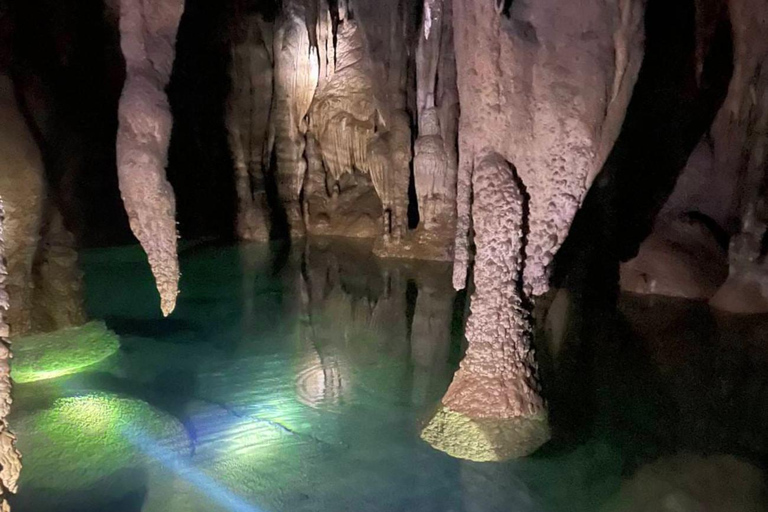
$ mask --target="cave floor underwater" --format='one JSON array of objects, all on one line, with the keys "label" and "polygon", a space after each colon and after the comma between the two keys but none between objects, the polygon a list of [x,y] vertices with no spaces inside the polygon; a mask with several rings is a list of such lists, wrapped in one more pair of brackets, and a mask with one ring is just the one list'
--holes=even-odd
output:
[{"label": "cave floor underwater", "polygon": [[615,333],[586,343],[537,348],[555,437],[532,456],[503,463],[475,463],[452,458],[421,441],[419,431],[442,397],[460,358],[464,304],[450,289],[450,270],[443,265],[377,260],[365,244],[328,242],[300,243],[290,250],[274,245],[188,245],[181,250],[181,292],[176,312],[169,319],[161,319],[151,277],[138,247],[89,250],[83,254],[89,316],[116,331],[121,343],[93,364],[71,370],[47,368],[16,386],[12,424],[25,460],[15,510],[25,511],[396,512],[758,511],[767,509],[763,468],[768,447],[768,320],[762,317],[734,320],[713,317],[706,308],[694,303],[622,297]]}]

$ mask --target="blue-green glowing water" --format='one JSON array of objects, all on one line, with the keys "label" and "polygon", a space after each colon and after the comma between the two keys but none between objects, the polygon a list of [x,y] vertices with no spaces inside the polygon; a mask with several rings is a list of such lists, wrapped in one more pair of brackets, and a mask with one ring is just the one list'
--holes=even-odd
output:
[{"label": "blue-green glowing water", "polygon": [[316,243],[299,251],[261,245],[191,247],[183,251],[181,293],[175,314],[163,320],[143,254],[136,248],[91,251],[84,256],[90,317],[103,321],[121,337],[121,350],[70,375],[16,385],[13,421],[25,459],[16,509],[25,511],[302,512],[473,512],[764,511],[765,489],[759,465],[768,446],[765,430],[767,352],[757,339],[765,323],[741,324],[737,339],[712,337],[719,330],[734,331],[693,307],[672,303],[654,307],[630,299],[623,304],[628,318],[652,319],[624,327],[633,339],[592,340],[580,346],[539,347],[556,438],[531,458],[505,463],[472,463],[453,459],[421,442],[418,432],[445,390],[461,353],[462,300],[454,300],[447,267],[403,262],[381,263],[356,244]]}]

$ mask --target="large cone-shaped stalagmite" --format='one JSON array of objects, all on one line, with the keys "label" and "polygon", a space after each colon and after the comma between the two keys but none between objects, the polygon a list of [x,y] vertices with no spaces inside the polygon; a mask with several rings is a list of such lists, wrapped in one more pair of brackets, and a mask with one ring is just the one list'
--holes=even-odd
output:
[{"label": "large cone-shaped stalagmite", "polygon": [[8,430],[7,417],[10,411],[11,397],[10,362],[11,355],[8,341],[9,327],[4,318],[9,308],[9,299],[5,287],[7,279],[7,271],[5,263],[4,236],[4,209],[2,196],[0,199],[0,511],[5,512],[11,510],[4,496],[6,490],[15,494],[17,487],[17,482],[21,468],[20,454],[14,446],[15,436]]},{"label": "large cone-shaped stalagmite", "polygon": [[164,89],[169,80],[175,53],[176,34],[184,6],[183,0],[120,0],[120,25],[121,47],[126,63],[126,78],[119,104],[119,127],[117,139],[117,161],[120,189],[132,230],[145,250],[160,294],[162,312],[166,317],[175,308],[179,275],[177,255],[177,235],[175,217],[175,200],[172,188],[165,178],[165,169],[172,125],[170,108]]},{"label": "large cone-shaped stalagmite", "polygon": [[472,205],[477,253],[474,279],[476,287],[471,299],[471,314],[467,322],[466,334],[469,344],[465,358],[442,402],[442,406],[421,436],[433,446],[454,456],[477,461],[492,461],[527,455],[549,439],[545,405],[538,393],[535,362],[530,344],[532,327],[529,313],[519,291],[521,273],[525,200],[512,167],[499,154],[491,153],[483,156],[476,164],[473,178],[474,200]]},{"label": "large cone-shaped stalagmite", "polygon": [[516,1],[454,0],[453,12],[458,90],[461,103],[454,287],[464,288],[470,257],[470,225],[474,226],[477,251],[474,275],[476,289],[471,302],[472,313],[467,326],[468,351],[437,413],[422,435],[429,443],[453,455],[474,460],[498,460],[530,453],[549,438],[544,401],[538,396],[533,355],[530,349],[530,309],[533,298],[547,292],[549,267],[585,195],[617,137],[639,69],[643,51],[643,0],[589,0],[581,2],[562,0]]}]

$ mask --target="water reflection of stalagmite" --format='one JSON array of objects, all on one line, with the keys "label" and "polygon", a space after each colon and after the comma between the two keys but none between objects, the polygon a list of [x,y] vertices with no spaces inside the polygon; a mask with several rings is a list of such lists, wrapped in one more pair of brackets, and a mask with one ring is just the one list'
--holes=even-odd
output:
[{"label": "water reflection of stalagmite", "polygon": [[422,433],[422,437],[433,446],[454,456],[479,461],[499,460],[531,453],[549,438],[545,405],[540,397],[531,342],[532,325],[526,299],[520,292],[522,267],[522,235],[525,201],[513,168],[498,154],[490,153],[482,156],[475,164],[473,179],[474,199],[472,205],[476,244],[475,287],[470,306],[471,312],[466,325],[467,352],[442,402],[442,407]]},{"label": "water reflection of stalagmite", "polygon": [[300,198],[307,168],[304,154],[306,142],[307,122],[306,118],[318,82],[318,67],[317,48],[310,44],[305,6],[298,0],[290,0],[283,5],[283,12],[276,23],[273,43],[274,73],[274,94],[272,112],[272,130],[277,163],[276,180],[279,195],[286,214],[292,237],[303,236],[305,229]]},{"label": "water reflection of stalagmite", "polygon": [[184,7],[183,0],[120,0],[120,25],[121,47],[126,64],[126,77],[119,104],[119,126],[117,138],[117,164],[120,189],[131,228],[147,254],[160,296],[162,313],[166,316],[175,309],[179,277],[174,192],[164,176],[172,124],[171,110],[164,90],[169,81],[175,54],[176,34]]},{"label": "water reflection of stalagmite", "polygon": [[7,279],[8,275],[5,262],[4,206],[2,197],[0,197],[0,512],[10,512],[10,507],[6,499],[6,492],[16,493],[17,483],[21,468],[21,459],[19,453],[14,446],[15,436],[10,432],[7,417],[10,412],[11,396],[10,360],[11,356],[10,345],[7,339],[9,335],[9,327],[5,318],[9,308],[9,297],[6,290]]},{"label": "water reflection of stalagmite", "polygon": [[436,268],[419,268],[416,274],[416,282],[418,291],[411,328],[410,340],[411,348],[411,359],[413,367],[413,379],[412,402],[417,405],[425,404],[437,398],[446,377],[443,373],[450,368],[447,364],[449,354],[454,297],[454,293],[450,285],[450,266],[443,265]]},{"label": "water reflection of stalagmite", "polygon": [[[300,366],[296,379],[296,393],[299,401],[311,407],[321,409],[334,409],[346,400],[349,390],[349,381],[348,364],[344,360],[344,353],[332,344],[333,336],[329,337],[326,332],[332,333],[334,329],[325,323],[328,309],[332,310],[331,317],[335,327],[340,321],[344,325],[350,325],[340,319],[345,317],[343,311],[348,311],[348,299],[338,287],[333,285],[335,273],[320,261],[313,260],[311,252],[308,248],[304,256],[306,265],[298,277],[297,292],[300,304],[299,323],[299,339],[302,350]],[[329,294],[325,294],[328,286],[336,289]]]},{"label": "water reflection of stalagmite", "polygon": [[272,41],[266,25],[258,15],[237,13],[240,17],[234,22],[233,37],[231,49],[232,59],[230,66],[231,88],[227,103],[227,127],[236,176],[235,182],[238,201],[237,234],[242,240],[268,240],[270,228],[264,174],[268,166],[268,142],[269,118],[272,99]]}]

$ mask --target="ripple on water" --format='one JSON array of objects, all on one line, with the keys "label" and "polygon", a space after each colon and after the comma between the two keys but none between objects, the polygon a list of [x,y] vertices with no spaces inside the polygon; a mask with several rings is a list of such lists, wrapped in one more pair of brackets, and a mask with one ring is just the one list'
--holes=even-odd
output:
[{"label": "ripple on water", "polygon": [[307,406],[322,411],[338,413],[349,401],[349,394],[350,384],[348,378],[348,373],[345,368],[335,356],[321,358],[317,353],[306,357],[302,364],[302,368],[295,374],[295,390],[298,401]]}]

